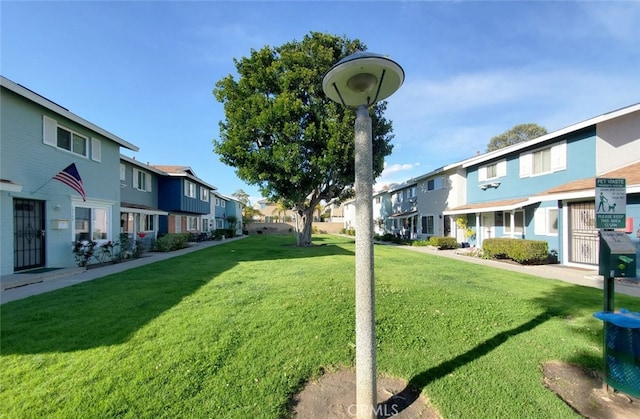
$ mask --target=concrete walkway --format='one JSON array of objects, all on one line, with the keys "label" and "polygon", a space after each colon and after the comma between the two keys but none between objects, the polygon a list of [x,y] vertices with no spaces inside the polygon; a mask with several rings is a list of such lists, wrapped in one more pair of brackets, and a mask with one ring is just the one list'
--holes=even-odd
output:
[{"label": "concrete walkway", "polygon": [[88,270],[84,268],[76,267],[60,269],[41,273],[20,273],[0,276],[0,304],[25,298],[88,281],[163,260],[168,259],[213,246],[226,244],[248,236],[240,236],[235,238],[218,241],[208,241],[192,243],[187,248],[169,252],[153,252],[145,253],[141,258],[116,264],[93,268]]},{"label": "concrete walkway", "polygon": [[[142,258],[134,260],[87,270],[83,268],[69,268],[40,273],[26,273],[6,275],[0,278],[1,291],[0,296],[0,304],[29,297],[91,280],[140,266],[175,257],[212,246],[225,244],[248,236],[243,236],[221,241],[210,241],[194,243],[188,248],[166,253],[152,252],[145,254]],[[567,267],[562,265],[536,265],[528,266],[483,259],[462,254],[461,250],[438,250],[428,247],[398,246],[409,251],[431,254],[437,256],[456,259],[467,262],[503,269],[595,288],[603,289],[603,278],[594,270]],[[640,281],[616,281],[615,292],[632,296],[640,297]]]},{"label": "concrete walkway", "polygon": [[[604,278],[598,274],[598,270],[594,268],[593,270],[588,269],[576,268],[557,264],[553,265],[522,265],[513,263],[484,259],[467,255],[461,249],[451,250],[438,250],[432,247],[398,246],[407,250],[460,260],[466,262],[498,268],[545,278],[559,280],[578,285],[596,288],[603,290]],[[615,293],[625,294],[631,296],[640,297],[640,280],[616,280],[615,287]]]}]

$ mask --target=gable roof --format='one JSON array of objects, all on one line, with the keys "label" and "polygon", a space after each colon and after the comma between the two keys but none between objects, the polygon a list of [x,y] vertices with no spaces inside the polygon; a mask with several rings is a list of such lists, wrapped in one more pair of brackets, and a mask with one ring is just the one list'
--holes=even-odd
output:
[{"label": "gable roof", "polygon": [[0,85],[4,88],[11,91],[20,96],[72,121],[116,143],[120,146],[135,151],[139,151],[138,147],[121,138],[74,114],[67,109],[44,97],[27,88],[0,75]]},{"label": "gable roof", "polygon": [[166,176],[173,177],[183,177],[188,178],[203,185],[208,187],[212,190],[217,190],[217,187],[209,184],[196,176],[194,171],[188,166],[162,165],[149,165],[152,167],[163,172]]},{"label": "gable roof", "polygon": [[147,163],[143,163],[139,161],[138,161],[134,158],[130,157],[120,154],[120,159],[129,163],[136,166],[157,174],[162,175],[166,175],[166,173],[152,166]]}]

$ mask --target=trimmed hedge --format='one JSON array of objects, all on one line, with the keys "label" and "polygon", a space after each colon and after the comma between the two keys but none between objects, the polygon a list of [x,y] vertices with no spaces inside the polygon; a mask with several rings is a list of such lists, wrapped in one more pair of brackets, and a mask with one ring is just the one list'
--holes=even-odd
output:
[{"label": "trimmed hedge", "polygon": [[172,251],[188,247],[187,246],[187,242],[191,240],[191,233],[181,233],[179,234],[168,234],[163,236],[159,238],[153,242],[153,251],[164,252]]},{"label": "trimmed hedge", "polygon": [[535,264],[544,262],[547,258],[549,254],[548,249],[548,245],[547,241],[530,240],[507,238],[494,238],[484,240],[482,244],[482,250],[486,258],[506,259],[510,259],[522,264]]},{"label": "trimmed hedge", "polygon": [[446,249],[456,249],[458,246],[457,240],[453,237],[445,237],[433,236],[428,239],[429,245],[436,247],[441,250]]}]

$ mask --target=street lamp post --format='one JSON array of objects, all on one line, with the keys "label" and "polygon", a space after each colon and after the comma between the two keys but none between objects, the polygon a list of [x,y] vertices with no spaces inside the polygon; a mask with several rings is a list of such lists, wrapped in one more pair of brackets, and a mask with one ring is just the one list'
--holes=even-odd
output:
[{"label": "street lamp post", "polygon": [[390,96],[401,86],[404,80],[404,71],[397,63],[382,55],[366,52],[357,52],[344,58],[334,65],[324,76],[322,86],[325,93],[330,99],[345,106],[356,108],[355,135],[355,153],[356,257],[355,275],[356,287],[356,403],[358,419],[375,418],[377,414],[376,355],[375,348],[375,295],[373,261],[373,214],[372,193],[373,181],[372,124],[368,109],[371,105]]}]

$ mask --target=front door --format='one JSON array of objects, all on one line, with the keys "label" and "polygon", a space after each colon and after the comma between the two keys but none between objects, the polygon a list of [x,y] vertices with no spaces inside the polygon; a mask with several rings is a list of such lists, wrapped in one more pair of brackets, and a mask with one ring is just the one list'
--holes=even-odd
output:
[{"label": "front door", "polygon": [[587,264],[597,265],[599,256],[599,241],[598,232],[595,226],[595,201],[575,203],[569,204],[569,262]]},{"label": "front door", "polygon": [[25,199],[14,199],[14,271],[43,267],[45,266],[45,230],[44,201],[31,200]]},{"label": "front door", "polygon": [[[482,229],[482,236],[481,240],[483,240],[494,237],[494,230],[495,226],[494,219],[494,215],[493,211],[488,213],[482,213],[481,219]],[[481,242],[478,244],[481,245]]]}]

